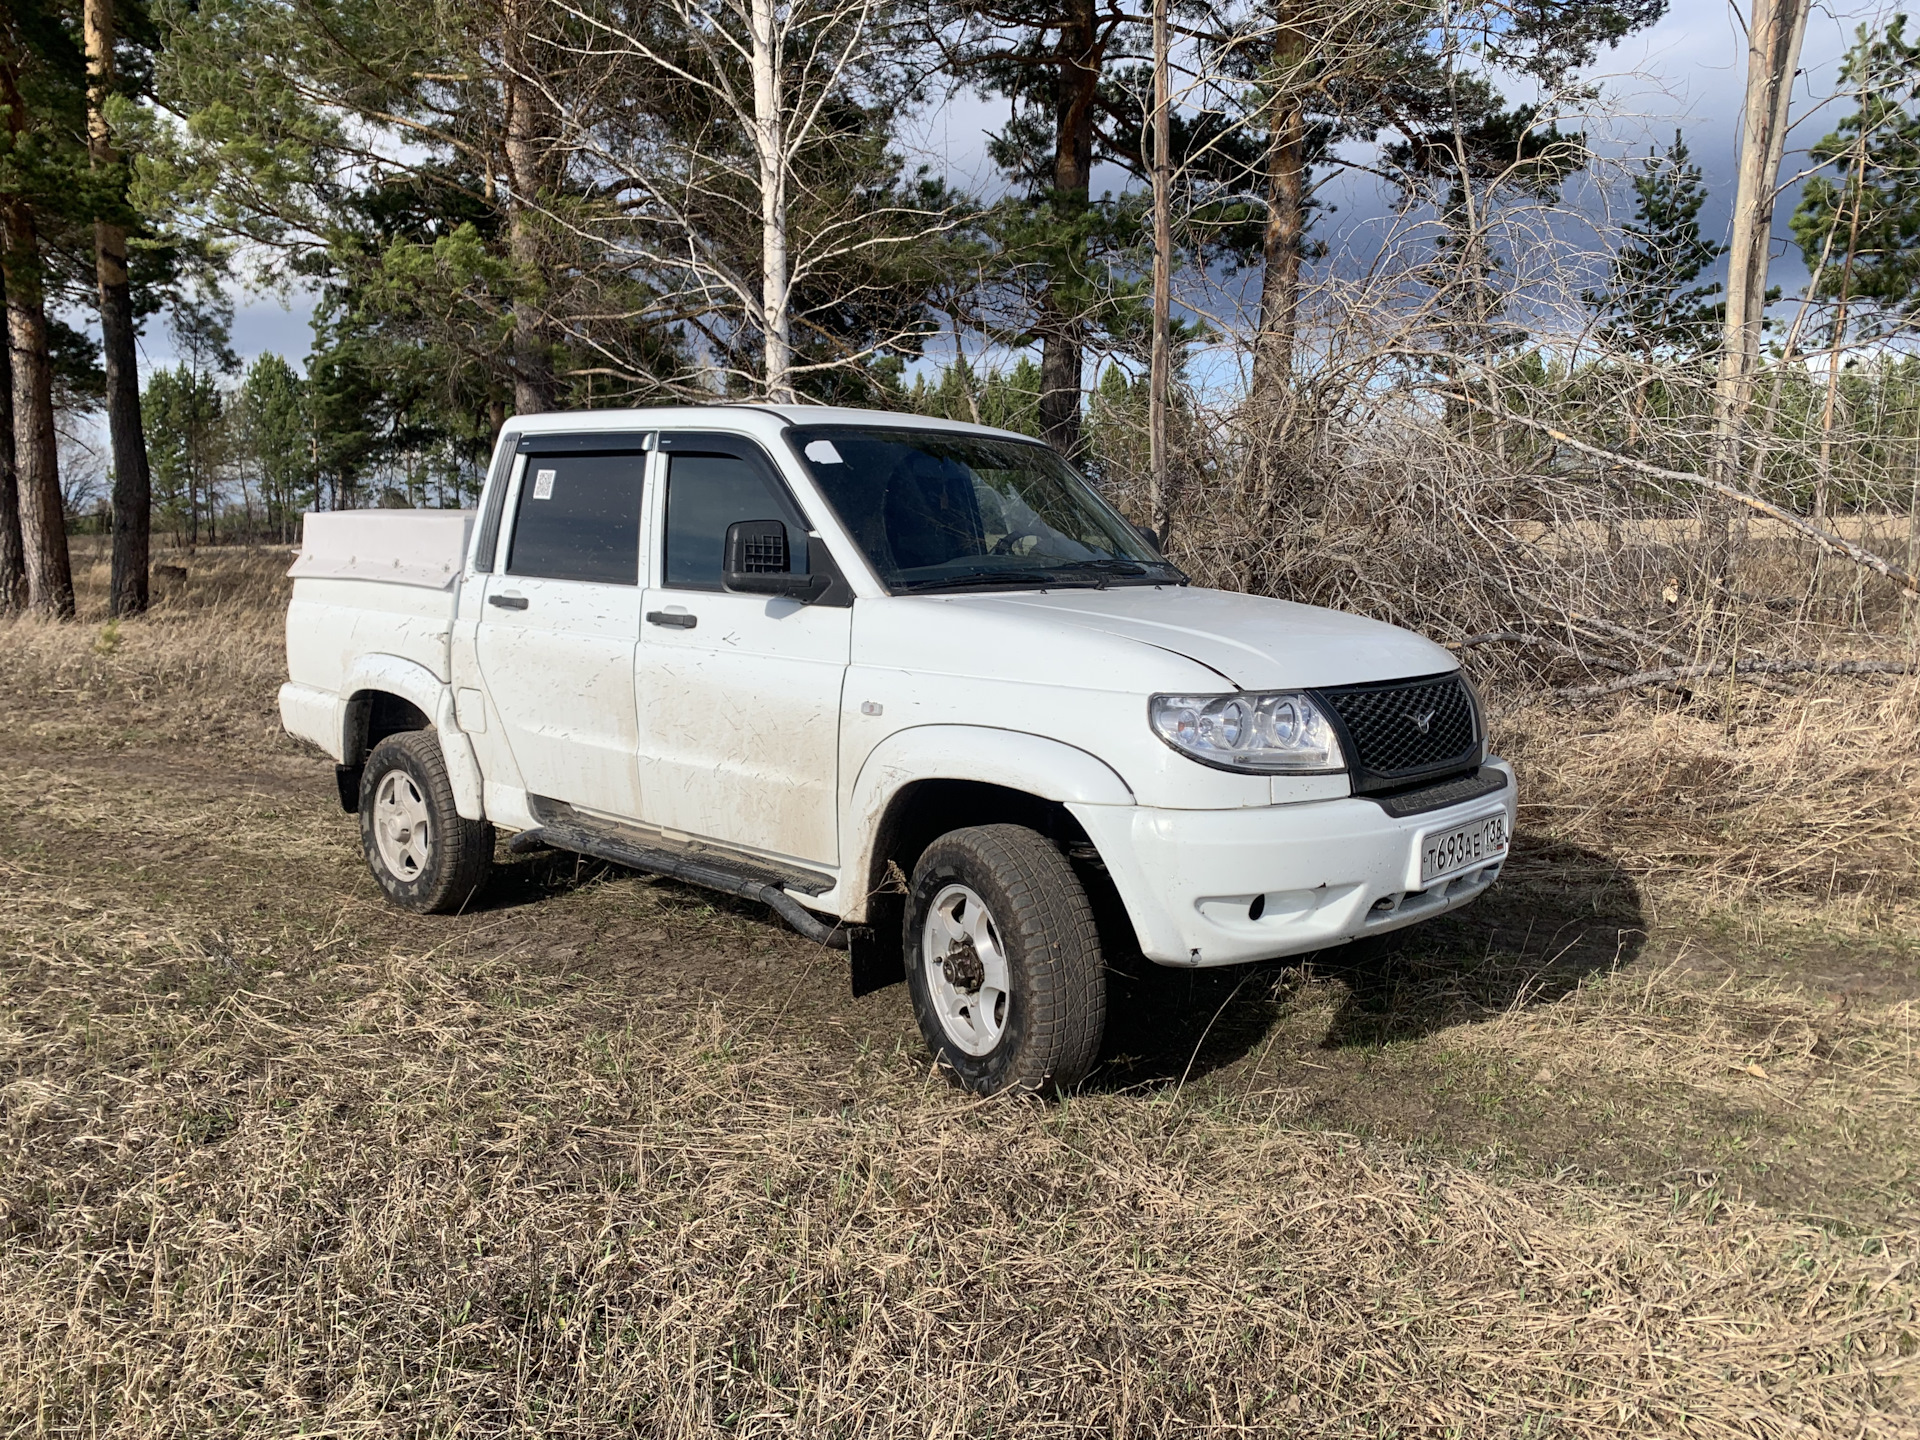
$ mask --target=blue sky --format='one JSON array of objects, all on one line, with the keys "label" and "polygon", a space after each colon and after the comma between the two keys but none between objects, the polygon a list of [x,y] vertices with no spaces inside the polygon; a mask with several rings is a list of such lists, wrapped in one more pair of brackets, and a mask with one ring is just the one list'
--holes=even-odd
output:
[{"label": "blue sky", "polygon": [[[1744,75],[1745,47],[1739,17],[1731,6],[1711,0],[1676,0],[1665,19],[1602,58],[1592,71],[1614,97],[1613,143],[1639,153],[1670,140],[1676,127],[1681,129],[1713,192],[1703,218],[1710,232],[1724,234],[1731,204],[1731,178]],[[1006,105],[963,94],[931,108],[919,118],[909,146],[913,159],[930,163],[976,193],[993,189],[994,178],[984,150],[986,135],[1005,121]],[[1799,151],[1831,129],[1843,108],[1831,100],[1838,63],[1858,26],[1894,13],[1892,6],[1844,5],[1816,10],[1809,23],[1790,147]],[[287,297],[238,293],[234,345],[245,361],[272,350],[298,362],[310,348],[310,299],[297,293]],[[1796,254],[1784,254],[1780,240],[1794,196],[1783,196],[1776,229],[1776,279],[1790,290],[1802,273]],[[151,323],[142,343],[143,364],[151,368],[173,363],[173,347],[163,324]],[[1355,185],[1340,197],[1348,221],[1384,200]],[[1119,186],[1119,175],[1097,175],[1095,188]],[[1790,151],[1782,176],[1799,168]]]}]

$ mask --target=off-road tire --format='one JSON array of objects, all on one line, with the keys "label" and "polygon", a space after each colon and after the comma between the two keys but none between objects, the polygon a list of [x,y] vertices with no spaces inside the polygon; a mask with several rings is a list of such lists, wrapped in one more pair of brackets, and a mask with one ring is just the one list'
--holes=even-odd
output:
[{"label": "off-road tire", "polygon": [[[370,869],[388,898],[403,909],[424,913],[451,913],[466,907],[491,870],[495,835],[491,824],[459,816],[437,734],[429,729],[392,735],[381,741],[368,756],[361,780],[358,813],[364,852]],[[424,803],[429,825],[425,858],[415,875],[398,874],[383,858],[376,832],[376,807],[382,781],[395,770],[405,774]]]},{"label": "off-road tire", "polygon": [[[998,824],[954,830],[934,841],[917,861],[904,911],[903,952],[915,1015],[939,1066],[962,1088],[988,1095],[1002,1092],[1055,1093],[1076,1085],[1097,1062],[1106,1020],[1106,976],[1093,912],[1083,888],[1063,853],[1039,833],[1020,825]],[[1000,938],[1011,982],[1005,1025],[994,1048],[984,1055],[971,1055],[949,1039],[936,1007],[922,943],[929,908],[946,887],[957,884],[971,888],[983,901]]]}]

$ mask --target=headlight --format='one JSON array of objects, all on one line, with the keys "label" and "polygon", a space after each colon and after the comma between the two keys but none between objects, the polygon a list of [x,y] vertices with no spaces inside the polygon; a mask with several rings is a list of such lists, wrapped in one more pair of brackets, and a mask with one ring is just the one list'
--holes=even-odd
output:
[{"label": "headlight", "polygon": [[1156,733],[1171,747],[1198,761],[1224,769],[1263,773],[1328,773],[1346,768],[1339,740],[1324,711],[1305,692],[1268,692],[1221,695],[1155,695],[1149,702],[1150,721]]}]

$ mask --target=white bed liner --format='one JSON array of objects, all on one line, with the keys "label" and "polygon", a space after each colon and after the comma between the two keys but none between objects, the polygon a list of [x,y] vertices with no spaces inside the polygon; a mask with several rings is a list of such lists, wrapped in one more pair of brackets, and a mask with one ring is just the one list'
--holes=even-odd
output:
[{"label": "white bed liner", "polygon": [[308,512],[304,517],[302,549],[288,573],[291,578],[375,581],[440,590],[449,588],[462,571],[477,510],[373,509],[345,511]]}]

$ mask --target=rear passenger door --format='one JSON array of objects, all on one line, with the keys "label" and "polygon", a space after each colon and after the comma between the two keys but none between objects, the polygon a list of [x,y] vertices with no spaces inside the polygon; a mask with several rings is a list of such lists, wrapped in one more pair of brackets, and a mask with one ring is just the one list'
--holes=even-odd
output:
[{"label": "rear passenger door", "polygon": [[722,587],[723,541],[728,524],[745,520],[781,520],[787,527],[794,570],[809,569],[810,547],[819,545],[768,456],[745,437],[662,433],[650,547],[654,578],[643,602],[645,622],[636,669],[644,817],[654,825],[787,859],[827,865],[838,864],[837,759],[841,691],[850,650],[851,608],[843,587],[816,603],[728,593]]},{"label": "rear passenger door", "polygon": [[633,667],[640,620],[640,541],[647,462],[643,437],[530,437],[507,517],[504,564],[488,580],[476,637],[479,667],[527,792],[625,820],[641,812]]}]

